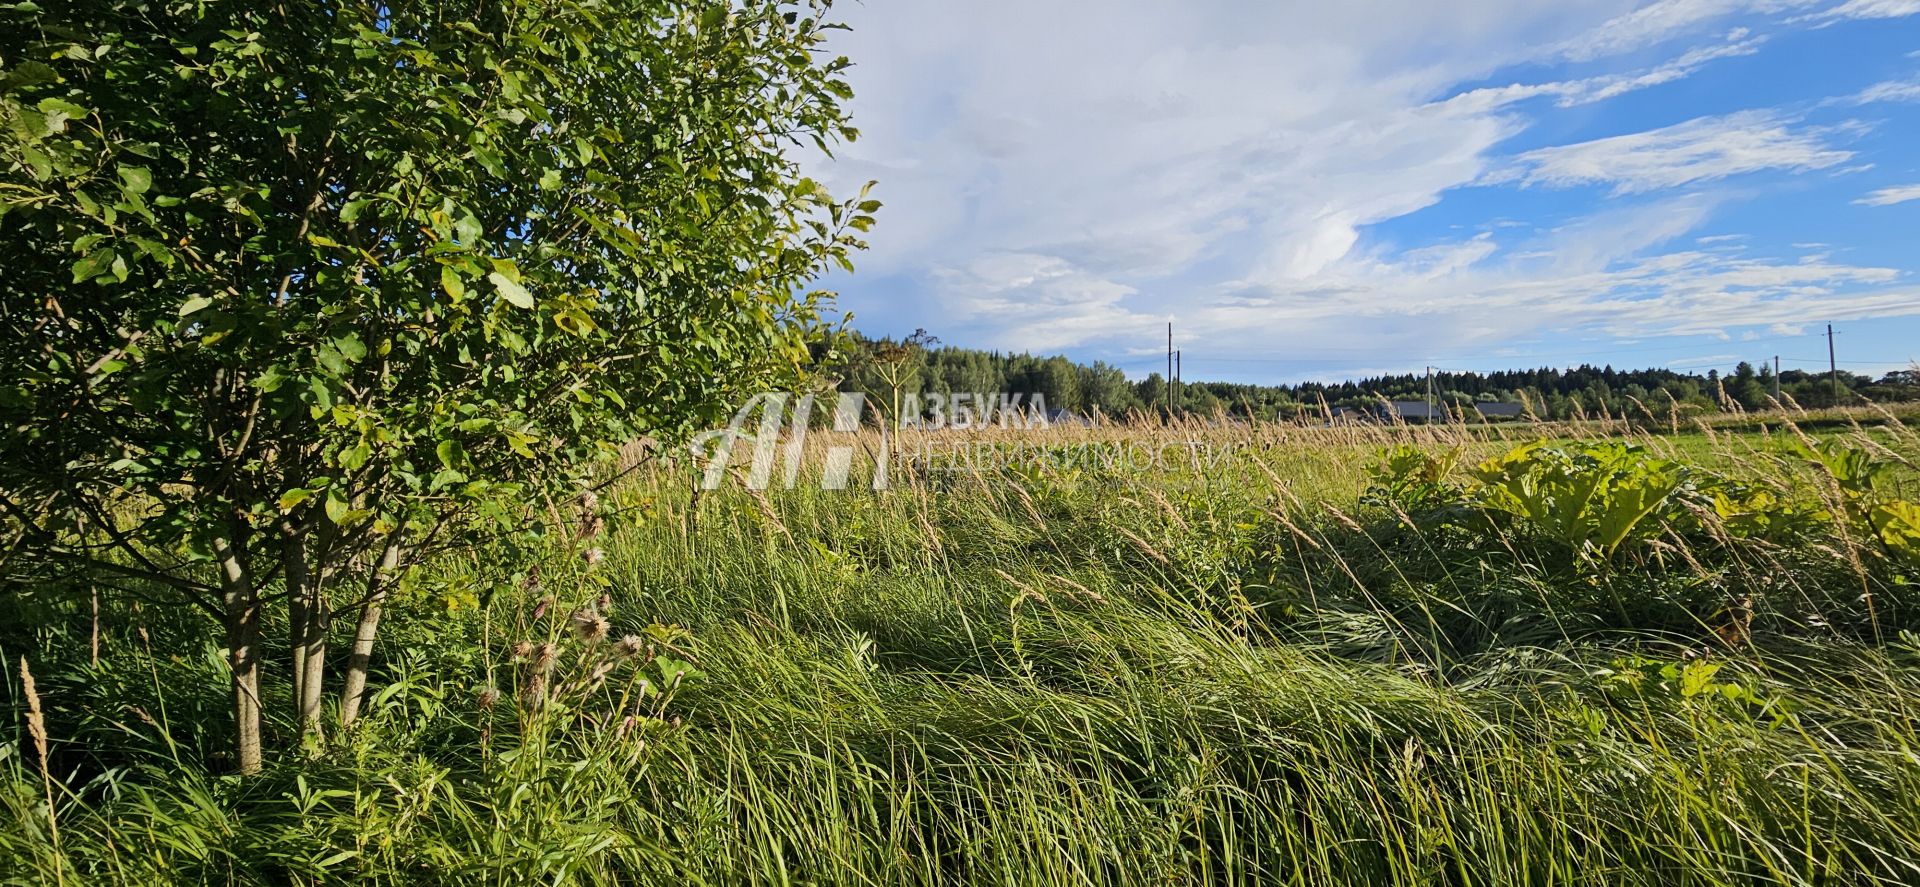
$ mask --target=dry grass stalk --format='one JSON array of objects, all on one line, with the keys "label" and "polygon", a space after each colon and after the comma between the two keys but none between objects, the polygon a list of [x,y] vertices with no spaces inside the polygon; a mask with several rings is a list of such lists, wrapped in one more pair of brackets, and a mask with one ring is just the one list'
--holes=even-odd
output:
[{"label": "dry grass stalk", "polygon": [[26,658],[21,656],[19,671],[22,683],[24,697],[28,705],[27,724],[29,733],[34,745],[45,796],[49,833],[55,853],[56,876],[60,883],[64,883],[64,865],[60,851],[60,841],[49,760],[49,741],[40,697]]}]

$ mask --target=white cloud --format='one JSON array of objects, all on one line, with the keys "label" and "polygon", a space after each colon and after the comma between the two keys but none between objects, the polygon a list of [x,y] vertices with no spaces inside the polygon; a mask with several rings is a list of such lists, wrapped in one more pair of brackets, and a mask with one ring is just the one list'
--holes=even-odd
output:
[{"label": "white cloud", "polygon": [[1154,323],[1154,318],[1122,308],[1119,301],[1136,292],[1132,287],[1093,275],[1056,256],[1028,253],[997,253],[979,256],[962,268],[942,267],[935,272],[939,287],[934,297],[940,304],[944,316],[955,321],[951,329],[962,335],[983,330],[995,331],[998,347],[1014,350],[1051,351],[1066,348],[1090,338],[1104,338]]},{"label": "white cloud", "polygon": [[1636,75],[1594,78],[1581,82],[1585,88],[1562,98],[1560,104],[1566,106],[1602,101],[1633,91],[1684,79],[1709,62],[1720,59],[1756,54],[1766,38],[1752,38],[1730,42],[1725,45],[1702,47],[1688,52],[1678,58]]},{"label": "white cloud", "polygon": [[1886,206],[1920,199],[1920,184],[1911,184],[1878,189],[1852,202],[1859,205],[1876,206]]},{"label": "white cloud", "polygon": [[1815,0],[1657,0],[1618,16],[1587,32],[1565,41],[1559,46],[1560,54],[1573,61],[1589,61],[1647,47],[1738,13],[1769,13],[1811,5]]},{"label": "white cloud", "polygon": [[1545,96],[1556,97],[1559,107],[1570,107],[1604,101],[1631,92],[1683,79],[1714,60],[1755,54],[1766,41],[1765,37],[1749,37],[1743,29],[1732,32],[1726,44],[1697,47],[1676,58],[1640,72],[1602,75],[1579,79],[1476,89],[1456,97],[1450,102],[1489,111],[1524,100]]},{"label": "white cloud", "polygon": [[1793,130],[1787,121],[1766,111],[1747,111],[1724,116],[1698,118],[1664,128],[1531,151],[1519,155],[1508,168],[1488,177],[1488,183],[1517,181],[1525,185],[1565,187],[1589,184],[1612,184],[1617,195],[1684,186],[1764,170],[1808,171],[1837,165],[1853,157],[1852,152],[1832,148],[1825,142],[1826,131],[1810,129]]},{"label": "white cloud", "polygon": [[[1585,105],[1687,77],[1718,60],[1760,52],[1768,35],[1731,27],[1769,14],[1815,8],[1809,0],[1607,0],[1562,4],[1496,0],[1267,4],[1118,0],[1100,5],[1022,0],[888,0],[834,7],[856,28],[832,47],[855,59],[853,110],[863,137],[814,170],[839,192],[876,178],[885,205],[845,307],[931,329],[956,345],[1047,350],[1153,341],[1169,313],[1186,333],[1251,349],[1346,341],[1398,355],[1440,340],[1502,345],[1544,329],[1629,329],[1648,336],[1696,323],[1738,324],[1737,304],[1767,324],[1807,315],[1768,314],[1775,302],[1840,317],[1851,304],[1888,305],[1883,296],[1848,290],[1892,285],[1887,270],[1763,258],[1756,247],[1648,254],[1692,233],[1712,216],[1720,197],[1660,201],[1659,212],[1565,223],[1566,216],[1522,221],[1560,229],[1468,227],[1445,242],[1418,241],[1404,251],[1374,227],[1435,205],[1450,190],[1493,182],[1550,187],[1601,183],[1622,196],[1693,186],[1755,171],[1830,169],[1850,159],[1837,131],[1760,110],[1499,158],[1500,148],[1548,104]],[[1579,59],[1578,77],[1542,67],[1549,82],[1460,91],[1522,64],[1565,65]],[[1676,55],[1660,47],[1684,39],[1697,45]]]},{"label": "white cloud", "polygon": [[[1657,252],[1709,218],[1720,204],[1695,195],[1597,215],[1554,232],[1527,248],[1486,254],[1508,258],[1456,266],[1435,277],[1424,264],[1389,260],[1352,260],[1308,280],[1246,281],[1231,299],[1218,299],[1182,322],[1220,351],[1269,351],[1286,346],[1311,352],[1318,343],[1365,342],[1379,346],[1380,353],[1415,356],[1474,353],[1493,355],[1518,341],[1545,334],[1596,335],[1623,339],[1699,335],[1722,337],[1737,329],[1787,330],[1811,317],[1842,319],[1920,315],[1920,290],[1898,286],[1904,276],[1897,269],[1839,264],[1820,257],[1785,259],[1694,249]],[[1248,330],[1285,330],[1285,343]]]},{"label": "white cloud", "polygon": [[1831,20],[1866,19],[1885,19],[1907,17],[1920,12],[1920,0],[1849,0],[1845,3],[1819,14],[1819,18]]},{"label": "white cloud", "polygon": [[1864,104],[1876,102],[1908,102],[1920,100],[1920,81],[1909,80],[1907,81],[1886,81],[1872,85],[1851,97],[1850,101],[1855,104]]},{"label": "white cloud", "polygon": [[1584,29],[1604,16],[1511,0],[1439,7],[1420,3],[1213,7],[1135,0],[1098,7],[1002,0],[946,3],[892,1],[843,8],[855,29],[835,47],[856,59],[854,111],[863,134],[822,174],[841,191],[875,178],[886,207],[861,266],[864,273],[920,272],[996,251],[1058,256],[1100,276],[1168,274],[1231,251],[1261,265],[1308,273],[1352,249],[1360,227],[1418,210],[1486,171],[1488,152],[1521,125],[1503,114],[1431,101],[1453,84],[1527,57],[1553,32]]}]

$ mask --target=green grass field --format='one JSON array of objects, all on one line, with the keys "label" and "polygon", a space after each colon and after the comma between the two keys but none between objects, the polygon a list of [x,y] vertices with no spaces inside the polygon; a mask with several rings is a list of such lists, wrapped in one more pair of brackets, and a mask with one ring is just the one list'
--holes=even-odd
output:
[{"label": "green grass field", "polygon": [[[1842,884],[1920,881],[1920,522],[1920,436],[1896,422],[1877,428],[1726,430],[1632,438],[1639,450],[1582,449],[1591,428],[1478,473],[1537,429],[1193,428],[1029,434],[1020,452],[1057,454],[1016,464],[902,466],[889,492],[722,489],[693,495],[698,465],[657,459],[602,495],[606,533],[582,540],[561,506],[545,548],[476,550],[409,579],[376,655],[376,698],[360,723],[247,779],[226,775],[224,658],[217,627],[188,610],[144,603],[142,625],[106,623],[93,662],[90,588],[27,589],[0,602],[12,719],[0,745],[0,879],[9,883],[1280,884]],[[16,668],[29,659],[52,748],[42,779]],[[1091,442],[1158,451],[1153,465],[1067,464]],[[270,733],[294,736],[282,687],[269,686]]]}]

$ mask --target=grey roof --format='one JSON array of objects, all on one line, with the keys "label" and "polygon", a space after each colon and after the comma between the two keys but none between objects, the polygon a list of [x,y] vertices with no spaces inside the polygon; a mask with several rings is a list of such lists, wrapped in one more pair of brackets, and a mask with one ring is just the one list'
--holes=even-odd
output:
[{"label": "grey roof", "polygon": [[1517,403],[1480,402],[1474,404],[1475,409],[1483,416],[1494,417],[1521,417],[1524,412],[1524,405]]},{"label": "grey roof", "polygon": [[1435,404],[1431,409],[1426,401],[1414,401],[1396,400],[1389,402],[1389,409],[1392,414],[1404,419],[1444,419],[1447,414],[1444,405]]}]

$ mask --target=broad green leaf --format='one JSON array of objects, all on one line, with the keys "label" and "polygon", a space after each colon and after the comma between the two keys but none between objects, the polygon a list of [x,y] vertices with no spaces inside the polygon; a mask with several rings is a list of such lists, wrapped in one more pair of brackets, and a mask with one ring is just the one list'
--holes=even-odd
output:
[{"label": "broad green leaf", "polygon": [[94,279],[107,270],[116,257],[111,249],[101,249],[90,253],[74,263],[72,267],[72,282],[79,283]]},{"label": "broad green leaf", "polygon": [[367,347],[360,339],[356,333],[333,339],[332,346],[350,361],[357,362],[364,358],[367,353]]},{"label": "broad green leaf", "polygon": [[483,235],[483,228],[479,220],[470,213],[461,217],[455,224],[455,235],[461,245],[471,248],[478,243]]},{"label": "broad green leaf", "polygon": [[441,265],[440,278],[441,287],[453,301],[458,302],[463,299],[466,291],[465,284],[457,271],[450,265]]},{"label": "broad green leaf", "polygon": [[150,171],[142,167],[132,166],[123,166],[118,169],[118,174],[126,191],[133,194],[144,194],[151,188],[152,180]]},{"label": "broad green leaf", "polygon": [[436,454],[443,466],[449,469],[458,469],[466,464],[466,454],[463,446],[458,440],[448,439],[440,442],[436,448]]},{"label": "broad green leaf", "polygon": [[510,279],[502,273],[497,271],[489,273],[488,277],[502,297],[515,306],[525,309],[531,309],[535,307],[535,302],[531,294],[518,283]]},{"label": "broad green leaf", "polygon": [[69,120],[84,118],[88,115],[87,109],[64,99],[51,97],[40,100],[36,106],[44,120],[42,127],[44,135],[65,132]]},{"label": "broad green leaf", "polygon": [[328,519],[337,525],[343,525],[351,509],[349,503],[335,490],[328,490],[323,507]]}]

